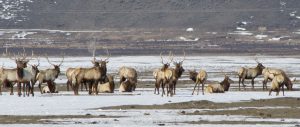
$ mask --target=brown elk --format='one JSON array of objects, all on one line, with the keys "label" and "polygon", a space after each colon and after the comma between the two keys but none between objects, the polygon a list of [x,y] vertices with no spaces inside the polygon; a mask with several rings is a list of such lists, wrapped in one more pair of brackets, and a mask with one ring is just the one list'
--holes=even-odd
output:
[{"label": "brown elk", "polygon": [[107,74],[107,75],[104,82],[106,83],[100,84],[99,82],[98,86],[98,90],[99,92],[108,93],[114,93],[115,85],[114,81],[114,77],[111,75]]},{"label": "brown elk", "polygon": [[[184,71],[185,71],[183,67],[182,66],[182,65],[184,61],[186,56],[185,51],[183,51],[183,53],[184,55],[182,60],[178,60],[177,62],[176,59],[173,63],[175,66],[175,68],[169,68],[172,72],[172,78],[170,82],[173,85],[169,91],[168,91],[171,95],[172,97],[172,95],[177,93],[175,93],[176,89],[176,85],[178,80],[181,76]],[[172,90],[173,88],[173,92]]]},{"label": "brown elk", "polygon": [[97,87],[99,82],[103,84],[106,77],[107,70],[106,65],[109,61],[108,60],[110,55],[107,49],[107,58],[103,60],[102,59],[98,60],[96,60],[95,56],[92,62],[95,66],[97,64],[100,66],[96,66],[89,68],[76,68],[73,73],[72,77],[72,81],[74,93],[75,95],[79,95],[78,94],[79,83],[85,82],[89,82],[89,94],[92,94],[93,90],[95,90],[95,93],[98,94],[98,87]]},{"label": "brown elk", "polygon": [[254,89],[254,79],[258,76],[262,74],[262,71],[265,67],[256,59],[254,60],[257,62],[257,66],[254,68],[247,68],[243,67],[239,69],[238,73],[239,81],[239,91],[240,89],[240,83],[242,82],[244,88],[245,90],[244,80],[247,79],[251,79],[252,89]]},{"label": "brown elk", "polygon": [[266,87],[267,90],[267,84],[268,80],[272,80],[271,81],[274,79],[275,75],[282,74],[286,77],[283,78],[286,78],[287,82],[285,83],[285,87],[286,86],[288,90],[292,90],[293,83],[292,85],[292,83],[288,77],[285,76],[287,76],[285,72],[284,71],[280,69],[270,68],[267,68],[263,69],[262,73],[264,77],[263,84],[263,91]]},{"label": "brown elk", "polygon": [[268,73],[275,75],[274,76],[274,77],[272,80],[271,90],[270,88],[269,93],[270,96],[272,91],[276,91],[276,96],[278,96],[280,91],[280,88],[282,88],[283,95],[284,97],[284,85],[287,85],[288,89],[292,89],[292,82],[284,72],[280,73],[271,72],[268,70],[267,69]]},{"label": "brown elk", "polygon": [[130,67],[126,67],[124,66],[120,68],[119,71],[120,83],[121,85],[123,81],[128,80],[128,83],[129,81],[131,85],[132,83],[132,91],[136,91],[135,90],[137,83],[137,73],[135,69]]},{"label": "brown elk", "polygon": [[[40,63],[39,62],[39,58],[38,60],[38,64],[34,64],[32,65],[28,63],[31,67],[29,68],[25,68],[24,72],[24,76],[22,80],[18,82],[22,82],[23,84],[23,93],[25,93],[25,88],[26,90],[26,94],[28,97],[31,92],[32,96],[34,96],[34,86],[36,82],[36,78],[38,73],[39,73],[39,71],[38,67]],[[26,84],[26,89],[25,87]],[[25,97],[25,94],[24,95]]]},{"label": "brown elk", "polygon": [[26,68],[29,61],[30,60],[25,58],[27,57],[25,51],[25,50],[23,47],[24,52],[21,54],[21,58],[19,55],[18,58],[15,54],[13,59],[10,55],[9,59],[14,60],[17,65],[17,68],[13,69],[6,69],[2,68],[1,71],[1,80],[4,86],[10,86],[11,90],[10,96],[11,95],[13,95],[13,86],[16,82],[17,84],[18,95],[21,96],[21,86],[22,80],[24,77],[24,68]]},{"label": "brown elk", "polygon": [[204,96],[204,85],[206,81],[208,76],[207,77],[207,72],[204,70],[200,70],[198,74],[195,70],[193,71],[189,71],[190,79],[194,81],[195,83],[194,89],[193,90],[192,95],[194,95],[194,92],[198,84],[198,90],[197,95],[199,94],[200,86],[201,83],[202,85],[202,93]]},{"label": "brown elk", "polygon": [[49,88],[51,93],[57,92],[56,91],[55,84],[54,80],[58,78],[58,76],[60,73],[60,67],[62,64],[64,60],[64,56],[63,54],[62,59],[59,64],[54,64],[51,62],[50,61],[47,55],[46,54],[46,58],[49,64],[50,64],[55,68],[50,69],[42,70],[41,69],[37,76],[36,80],[39,82],[38,86],[40,90],[40,91],[42,95],[42,91],[41,84],[43,83],[47,83],[47,84]]},{"label": "brown elk", "polygon": [[154,93],[155,95],[157,90],[158,92],[159,95],[159,88],[161,84],[162,88],[162,97],[165,93],[164,88],[166,83],[167,85],[167,89],[169,88],[170,84],[169,82],[172,77],[172,71],[168,69],[170,65],[170,64],[173,60],[173,57],[171,51],[169,54],[169,62],[164,63],[163,56],[162,58],[162,53],[160,53],[161,61],[161,62],[163,65],[161,69],[158,69],[154,70],[153,75],[156,81],[155,82],[155,89]]},{"label": "brown elk", "polygon": [[208,84],[208,85],[205,90],[207,93],[224,93],[224,92],[229,90],[230,84],[234,81],[230,79],[228,75],[227,77],[226,73],[224,76],[224,80],[218,84]]}]

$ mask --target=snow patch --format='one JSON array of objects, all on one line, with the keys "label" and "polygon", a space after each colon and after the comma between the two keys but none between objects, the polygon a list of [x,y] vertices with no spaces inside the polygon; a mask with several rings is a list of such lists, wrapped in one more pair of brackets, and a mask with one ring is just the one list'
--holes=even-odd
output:
[{"label": "snow patch", "polygon": [[195,30],[192,28],[187,28],[186,31],[189,32],[193,32]]}]

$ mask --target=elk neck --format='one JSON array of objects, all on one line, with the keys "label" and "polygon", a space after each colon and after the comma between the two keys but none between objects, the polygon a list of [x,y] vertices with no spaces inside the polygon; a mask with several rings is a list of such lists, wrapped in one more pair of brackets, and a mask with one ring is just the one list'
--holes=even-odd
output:
[{"label": "elk neck", "polygon": [[24,76],[24,68],[18,67],[17,68],[17,74],[18,78],[22,79]]}]

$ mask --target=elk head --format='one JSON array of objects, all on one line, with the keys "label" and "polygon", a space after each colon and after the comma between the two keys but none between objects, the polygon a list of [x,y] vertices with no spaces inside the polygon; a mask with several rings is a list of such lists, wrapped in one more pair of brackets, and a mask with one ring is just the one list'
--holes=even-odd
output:
[{"label": "elk head", "polygon": [[223,75],[224,73],[224,80],[219,84],[222,85],[225,91],[228,91],[231,83],[233,83],[233,80],[230,79],[228,75],[227,77],[227,74],[223,72],[223,68],[222,71]]},{"label": "elk head", "polygon": [[36,74],[40,72],[39,71],[38,67],[40,64],[40,60],[41,59],[37,58],[37,62],[39,63],[35,64],[29,64],[36,73]]},{"label": "elk head", "polygon": [[57,79],[59,72],[60,74],[60,67],[62,64],[64,60],[64,56],[63,54],[62,59],[60,63],[58,64],[54,64],[49,61],[51,60],[49,60],[47,55],[46,54],[46,58],[49,64],[51,64],[58,73],[57,73],[56,77]]},{"label": "elk head", "polygon": [[198,74],[195,70],[189,70],[189,78],[195,82],[196,82],[196,78]]},{"label": "elk head", "polygon": [[164,63],[164,60],[162,56],[162,51],[160,54],[161,60],[161,64],[162,62],[163,66],[161,70],[164,71],[169,67],[171,62],[172,62],[174,57],[171,51],[169,53],[169,62]]},{"label": "elk head", "polygon": [[185,70],[184,69],[182,66],[184,59],[185,61],[185,55],[186,57],[185,51],[183,51],[183,55],[184,55],[182,60],[176,60],[172,63],[176,66],[175,67],[176,74],[178,74],[179,78]]},{"label": "elk head", "polygon": [[14,58],[12,58],[9,54],[9,58],[12,60],[14,60],[17,65],[17,68],[26,68],[27,66],[27,64],[31,58],[29,59],[27,59],[27,54],[26,56],[25,48],[23,48],[23,53],[18,53],[18,55],[17,57],[14,53]]},{"label": "elk head", "polygon": [[262,71],[265,67],[262,65],[263,64],[256,59],[258,58],[255,58],[255,60],[257,63],[257,67],[255,68],[258,68],[262,73]]}]

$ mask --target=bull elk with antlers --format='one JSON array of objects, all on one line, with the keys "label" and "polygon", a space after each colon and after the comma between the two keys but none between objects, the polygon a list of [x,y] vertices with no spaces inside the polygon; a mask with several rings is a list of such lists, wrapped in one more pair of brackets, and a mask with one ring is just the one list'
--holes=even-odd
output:
[{"label": "bull elk with antlers", "polygon": [[254,89],[254,80],[257,76],[261,75],[264,68],[266,68],[262,65],[261,61],[260,63],[257,59],[254,60],[257,62],[257,66],[254,68],[247,68],[243,67],[239,69],[238,73],[239,81],[239,91],[240,89],[240,83],[242,82],[244,88],[245,90],[244,80],[247,79],[251,79],[252,89]]},{"label": "bull elk with antlers", "polygon": [[97,95],[98,93],[98,87],[97,87],[99,82],[103,84],[106,77],[107,69],[106,65],[109,61],[108,60],[110,55],[107,49],[107,58],[103,59],[105,60],[99,59],[101,60],[96,60],[95,56],[94,54],[94,58],[92,62],[94,65],[94,67],[88,68],[76,68],[73,73],[72,76],[72,81],[74,93],[76,95],[78,95],[78,92],[79,84],[83,82],[89,82],[89,94],[92,94],[94,91]]},{"label": "bull elk with antlers", "polygon": [[170,64],[173,60],[173,57],[171,51],[169,54],[169,62],[164,63],[163,56],[162,58],[162,53],[160,53],[161,61],[161,62],[163,65],[161,69],[155,69],[153,73],[153,75],[156,81],[155,82],[155,89],[154,93],[155,95],[157,90],[158,92],[159,95],[159,87],[162,86],[162,97],[165,93],[164,89],[166,84],[167,84],[167,92],[170,86],[170,81],[173,75],[172,71],[168,69],[170,65]]},{"label": "bull elk with antlers", "polygon": [[168,90],[170,91],[166,91],[168,92],[172,95],[171,96],[174,94],[177,94],[175,93],[176,89],[176,85],[178,80],[181,76],[184,71],[185,71],[182,65],[185,59],[186,55],[185,51],[183,51],[183,59],[181,60],[174,60],[173,63],[175,66],[175,68],[169,68],[172,72],[172,77],[170,82],[172,85],[173,86],[169,88],[172,88]]},{"label": "bull elk with antlers", "polygon": [[13,95],[13,86],[16,82],[18,85],[17,84],[18,90],[18,95],[21,96],[21,86],[22,80],[24,77],[24,68],[26,68],[28,63],[30,59],[27,59],[26,56],[25,50],[23,47],[23,53],[21,54],[19,53],[20,56],[17,57],[14,53],[14,58],[13,58],[10,56],[8,57],[12,60],[14,60],[17,65],[17,68],[13,69],[9,69],[1,68],[1,81],[2,81],[4,86],[10,86],[11,90],[10,96],[11,95]]},{"label": "bull elk with antlers", "polygon": [[55,89],[55,84],[54,80],[58,78],[58,76],[60,73],[60,67],[62,64],[64,60],[64,56],[63,54],[62,59],[59,64],[54,64],[51,62],[50,61],[47,55],[46,54],[46,58],[49,64],[50,64],[55,68],[50,69],[42,70],[38,73],[37,77],[37,81],[39,82],[38,86],[42,95],[43,92],[42,91],[41,84],[43,83],[47,83],[51,93],[57,92],[55,91],[56,87]]},{"label": "bull elk with antlers", "polygon": [[230,84],[234,81],[230,79],[229,76],[228,77],[225,73],[224,75],[224,77],[223,81],[219,82],[221,83],[215,84],[208,84],[206,88],[205,87],[205,92],[208,93],[224,93],[224,92],[229,90]]}]

